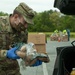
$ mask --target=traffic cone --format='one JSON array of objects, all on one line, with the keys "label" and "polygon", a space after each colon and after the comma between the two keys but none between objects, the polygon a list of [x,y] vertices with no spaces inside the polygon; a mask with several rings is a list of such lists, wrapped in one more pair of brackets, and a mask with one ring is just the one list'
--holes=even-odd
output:
[{"label": "traffic cone", "polygon": [[59,36],[58,38],[58,42],[62,41],[61,40]]}]

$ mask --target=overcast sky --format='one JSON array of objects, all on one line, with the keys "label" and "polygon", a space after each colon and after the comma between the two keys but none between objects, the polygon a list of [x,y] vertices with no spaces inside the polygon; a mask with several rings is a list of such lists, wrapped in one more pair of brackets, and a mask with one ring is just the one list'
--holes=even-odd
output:
[{"label": "overcast sky", "polygon": [[56,9],[57,11],[57,9],[53,7],[54,3],[54,0],[1,0],[0,3],[0,11],[2,11],[6,13],[12,13],[14,9],[20,2],[24,2],[34,10],[37,12],[41,12],[47,10],[53,9],[54,11]]}]

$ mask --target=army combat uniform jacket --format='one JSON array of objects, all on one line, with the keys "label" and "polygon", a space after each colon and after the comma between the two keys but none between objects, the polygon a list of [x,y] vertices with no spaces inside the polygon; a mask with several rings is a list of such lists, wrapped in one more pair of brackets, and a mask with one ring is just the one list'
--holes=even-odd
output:
[{"label": "army combat uniform jacket", "polygon": [[[14,44],[14,43],[18,43],[18,42],[24,42],[24,43],[27,43],[27,37],[28,37],[28,33],[26,29],[25,31],[18,32],[17,31],[11,28],[11,26],[10,27],[9,16],[2,16],[2,17],[0,17],[0,52],[1,52],[1,50],[9,50],[9,46],[11,46],[12,44]],[[17,60],[13,60],[5,57],[1,57],[1,55],[0,55],[0,75],[22,75],[19,73],[19,66],[18,66],[18,63]],[[1,54],[1,53],[0,53]]]}]

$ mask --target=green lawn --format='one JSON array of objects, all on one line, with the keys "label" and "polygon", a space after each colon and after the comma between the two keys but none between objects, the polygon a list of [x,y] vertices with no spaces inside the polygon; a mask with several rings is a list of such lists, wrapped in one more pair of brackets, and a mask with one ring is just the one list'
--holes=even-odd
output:
[{"label": "green lawn", "polygon": [[[45,33],[47,37],[51,37],[49,36],[54,32],[28,32],[32,34],[39,33]],[[70,35],[71,38],[75,38],[75,32],[71,32]]]}]

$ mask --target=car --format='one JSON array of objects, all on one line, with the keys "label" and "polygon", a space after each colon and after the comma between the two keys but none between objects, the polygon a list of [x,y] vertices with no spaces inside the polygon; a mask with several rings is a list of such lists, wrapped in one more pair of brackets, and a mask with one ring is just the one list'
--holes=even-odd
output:
[{"label": "car", "polygon": [[[75,53],[75,44],[74,46],[75,41],[74,41],[70,43],[73,45],[71,46],[57,47],[56,50],[57,50],[57,54],[55,62],[53,71],[53,75],[70,75],[70,74],[72,70],[72,68],[75,68],[75,59],[74,61]],[[55,0],[54,3],[54,7],[59,9],[61,13],[68,15],[75,15],[75,0]]]},{"label": "car", "polygon": [[61,13],[68,15],[75,15],[75,0],[55,0],[54,3],[54,7],[59,9]]}]

